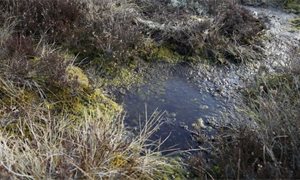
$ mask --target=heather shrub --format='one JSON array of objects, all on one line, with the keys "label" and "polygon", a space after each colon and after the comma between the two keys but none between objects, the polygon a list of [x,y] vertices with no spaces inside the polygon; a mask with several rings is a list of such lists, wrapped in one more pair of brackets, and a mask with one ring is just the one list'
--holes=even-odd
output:
[{"label": "heather shrub", "polygon": [[215,20],[215,28],[218,28],[218,32],[225,37],[228,38],[232,37],[238,44],[242,45],[249,44],[249,41],[253,39],[264,27],[262,23],[259,20],[252,16],[252,14],[247,10],[241,7],[234,4],[229,4],[227,5],[230,10],[224,9],[226,10],[221,10],[220,14]]},{"label": "heather shrub", "polygon": [[[237,0],[226,0],[222,1],[214,0],[196,0],[199,4],[203,6],[203,7],[206,11],[206,13],[213,16],[218,14],[222,9],[228,7],[228,3],[229,4],[235,5],[239,3],[239,1]],[[187,2],[193,2],[195,1],[191,0]]]},{"label": "heather shrub", "polygon": [[85,28],[85,32],[70,43],[70,48],[74,50],[75,53],[80,53],[93,59],[95,56],[99,60],[105,61],[106,60],[112,60],[116,62],[124,63],[129,61],[137,55],[135,51],[137,47],[141,48],[142,43],[142,35],[139,30],[139,28],[135,22],[135,17],[138,16],[138,12],[134,9],[134,4],[126,1],[106,1],[94,1],[90,2],[89,7],[89,13],[87,14],[90,24]]},{"label": "heather shrub", "polygon": [[6,45],[5,50],[6,52],[5,57],[0,65],[2,77],[9,80],[19,86],[26,86],[29,88],[34,86],[43,87],[64,87],[66,83],[65,81],[66,71],[66,67],[71,63],[71,59],[67,60],[65,59],[55,51],[45,50],[46,46],[42,47],[38,47],[34,46],[34,43],[30,37],[17,36],[13,36],[7,40],[5,44]]},{"label": "heather shrub", "polygon": [[98,59],[120,62],[126,61],[135,57],[135,48],[139,46],[142,39],[142,37],[134,20],[138,12],[133,8],[133,4],[125,1],[84,1],[70,0],[66,1],[58,0],[42,0],[44,1],[32,0],[28,1],[22,0],[17,2],[12,0],[6,0],[0,3],[0,9],[7,14],[16,18],[16,25],[13,32],[18,36],[29,37],[36,43],[41,38],[48,43],[55,43],[70,51],[74,54],[79,54],[80,59],[85,59],[87,63],[94,59]]},{"label": "heather shrub", "polygon": [[228,3],[226,7],[221,10],[214,20],[214,26],[209,30],[209,34],[206,36],[204,45],[203,52],[205,56],[211,59],[217,60],[217,62],[225,63],[232,62],[241,62],[249,60],[258,59],[258,55],[257,48],[255,50],[254,47],[260,45],[258,40],[256,39],[261,32],[265,28],[261,21],[253,17],[251,13],[247,10],[233,3]]},{"label": "heather shrub", "polygon": [[[196,156],[190,158],[190,163],[192,164],[194,171],[198,176],[203,178],[207,177],[212,178],[223,178],[227,179],[236,178],[248,179],[255,178],[265,178],[264,173],[268,172],[268,167],[262,166],[264,160],[264,153],[263,147],[259,138],[256,133],[254,128],[240,124],[238,127],[222,127],[218,129],[218,134],[213,140],[207,140],[205,141],[211,143],[212,147],[206,152],[201,152]],[[266,161],[271,161],[267,156],[268,160]],[[270,175],[272,175],[270,171]]]},{"label": "heather shrub", "polygon": [[[140,5],[142,10],[144,20],[140,20],[141,24],[145,26],[144,30],[160,47],[167,48],[173,53],[183,56],[182,59],[188,56],[201,56],[212,60],[219,63],[226,63],[233,62],[238,63],[250,60],[258,59],[258,54],[256,46],[260,46],[259,41],[257,38],[264,28],[264,25],[247,10],[239,5],[239,2],[231,0],[225,1],[219,1],[210,0],[206,1],[197,1],[195,2],[187,1],[185,6],[174,7],[164,0],[154,4],[149,1],[137,1]],[[197,6],[202,7],[203,11],[199,11],[195,9]],[[149,10],[144,12],[143,9]],[[146,2],[146,5],[141,3]]]},{"label": "heather shrub", "polygon": [[16,26],[16,33],[21,34],[25,36],[30,36],[40,38],[41,36],[45,36],[49,42],[62,42],[68,37],[74,36],[73,30],[80,28],[82,20],[84,22],[85,4],[75,0],[69,0],[65,1],[61,0],[41,0],[43,1],[35,0],[28,0],[30,1],[22,0],[18,1],[10,0],[5,0],[0,3],[0,9],[5,12],[12,16],[16,17],[18,22]]}]

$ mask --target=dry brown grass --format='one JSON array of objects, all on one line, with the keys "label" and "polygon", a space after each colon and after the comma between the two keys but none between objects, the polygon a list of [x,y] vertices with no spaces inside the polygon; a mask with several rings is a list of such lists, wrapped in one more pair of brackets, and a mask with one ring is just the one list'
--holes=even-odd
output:
[{"label": "dry brown grass", "polygon": [[[116,178],[135,179],[152,179],[156,177],[160,177],[172,172],[173,165],[170,164],[167,158],[161,156],[159,152],[150,151],[147,147],[151,145],[146,139],[159,128],[160,122],[160,115],[156,115],[147,120],[147,125],[142,128],[138,136],[130,137],[123,124],[123,115],[118,116],[114,119],[107,119],[103,117],[100,108],[93,112],[86,110],[84,118],[79,120],[77,124],[66,115],[52,116],[45,106],[40,106],[30,110],[22,117],[15,119],[14,123],[4,128],[2,127],[0,138],[1,143],[0,154],[0,173],[2,178],[6,176],[18,178],[38,179],[49,178],[61,179],[70,178],[98,179],[112,179]],[[10,132],[8,128],[12,128]],[[150,142],[152,147],[154,144]]]}]

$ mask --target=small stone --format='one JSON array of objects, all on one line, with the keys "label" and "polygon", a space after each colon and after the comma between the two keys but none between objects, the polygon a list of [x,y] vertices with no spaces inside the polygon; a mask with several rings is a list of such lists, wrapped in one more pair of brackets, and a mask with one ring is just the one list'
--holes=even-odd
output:
[{"label": "small stone", "polygon": [[195,123],[192,124],[193,128],[195,128],[197,130],[206,129],[206,126],[203,119],[202,118],[198,118],[200,119],[197,119]]},{"label": "small stone", "polygon": [[170,117],[176,118],[174,117],[176,117],[176,113],[172,112],[171,114],[170,112]]},{"label": "small stone", "polygon": [[209,106],[205,105],[204,105],[200,106],[201,111],[202,110],[206,110],[209,109]]},{"label": "small stone", "polygon": [[121,95],[125,95],[126,94],[126,90],[124,88],[120,88],[119,92],[120,92]]},{"label": "small stone", "polygon": [[215,93],[212,94],[213,97],[218,97],[219,95],[219,94],[215,92]]},{"label": "small stone", "polygon": [[185,129],[188,129],[188,124],[187,126],[184,122],[180,122],[179,125],[181,127]]}]

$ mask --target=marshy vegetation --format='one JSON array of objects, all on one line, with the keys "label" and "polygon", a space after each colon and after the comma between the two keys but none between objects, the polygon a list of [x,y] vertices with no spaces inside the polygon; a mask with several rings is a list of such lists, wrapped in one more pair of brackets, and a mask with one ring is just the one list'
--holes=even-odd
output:
[{"label": "marshy vegetation", "polygon": [[[299,110],[300,106],[299,101],[299,68],[295,73],[288,71],[285,73],[260,77],[243,92],[244,96],[245,106],[238,112],[242,114],[230,119],[236,123],[230,124],[222,124],[214,128],[218,131],[217,135],[212,139],[205,138],[199,132],[197,139],[201,138],[201,143],[209,144],[209,148],[190,159],[193,167],[201,167],[204,169],[198,169],[199,176],[203,178],[208,175],[218,178],[240,178],[244,179],[253,178],[270,178],[274,179],[289,178],[299,178],[299,147],[300,143],[299,138],[300,132],[299,119],[300,115]],[[208,155],[210,160],[206,161]]]},{"label": "marshy vegetation", "polygon": [[[198,63],[204,63],[209,66],[227,67],[265,59],[263,48],[264,33],[266,29],[265,20],[256,16],[249,10],[242,6],[254,2],[228,0],[224,1],[206,0],[185,1],[147,0],[1,0],[0,5],[0,178],[17,179],[63,179],[67,178],[102,179],[138,179],[235,178],[299,178],[300,159],[299,155],[300,139],[299,49],[295,49],[294,56],[281,72],[258,74],[237,94],[239,102],[238,111],[231,112],[232,116],[220,117],[220,122],[225,118],[230,124],[215,123],[215,136],[207,138],[200,127],[194,131],[194,139],[200,144],[197,153],[190,154],[184,159],[161,155],[160,143],[149,139],[163,124],[163,113],[155,112],[150,116],[145,117],[136,134],[131,133],[124,123],[125,113],[123,107],[113,99],[111,89],[128,89],[132,84],[143,83],[143,73],[150,63],[180,64],[184,62],[192,66]],[[295,13],[299,13],[300,4],[298,0],[289,0],[282,2],[271,1],[266,4],[275,4],[281,9]],[[299,29],[299,17],[290,21],[298,32]]]}]

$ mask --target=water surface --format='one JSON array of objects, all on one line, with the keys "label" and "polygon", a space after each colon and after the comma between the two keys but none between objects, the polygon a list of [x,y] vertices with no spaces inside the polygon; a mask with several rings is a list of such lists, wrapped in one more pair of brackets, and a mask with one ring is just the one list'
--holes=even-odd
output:
[{"label": "water surface", "polygon": [[161,147],[162,150],[171,148],[176,149],[185,150],[196,147],[196,142],[192,141],[191,134],[187,129],[192,130],[192,124],[196,122],[197,119],[201,118],[206,122],[210,116],[216,116],[220,109],[222,104],[220,100],[210,94],[200,91],[199,87],[188,81],[186,77],[174,74],[161,78],[154,78],[152,79],[144,85],[126,94],[123,98],[123,103],[127,114],[125,122],[129,126],[133,128],[139,126],[139,120],[145,120],[145,108],[149,115],[157,109],[160,111],[165,111],[164,119],[167,122],[160,128],[161,129],[150,138],[153,140],[164,139],[168,138]]}]

